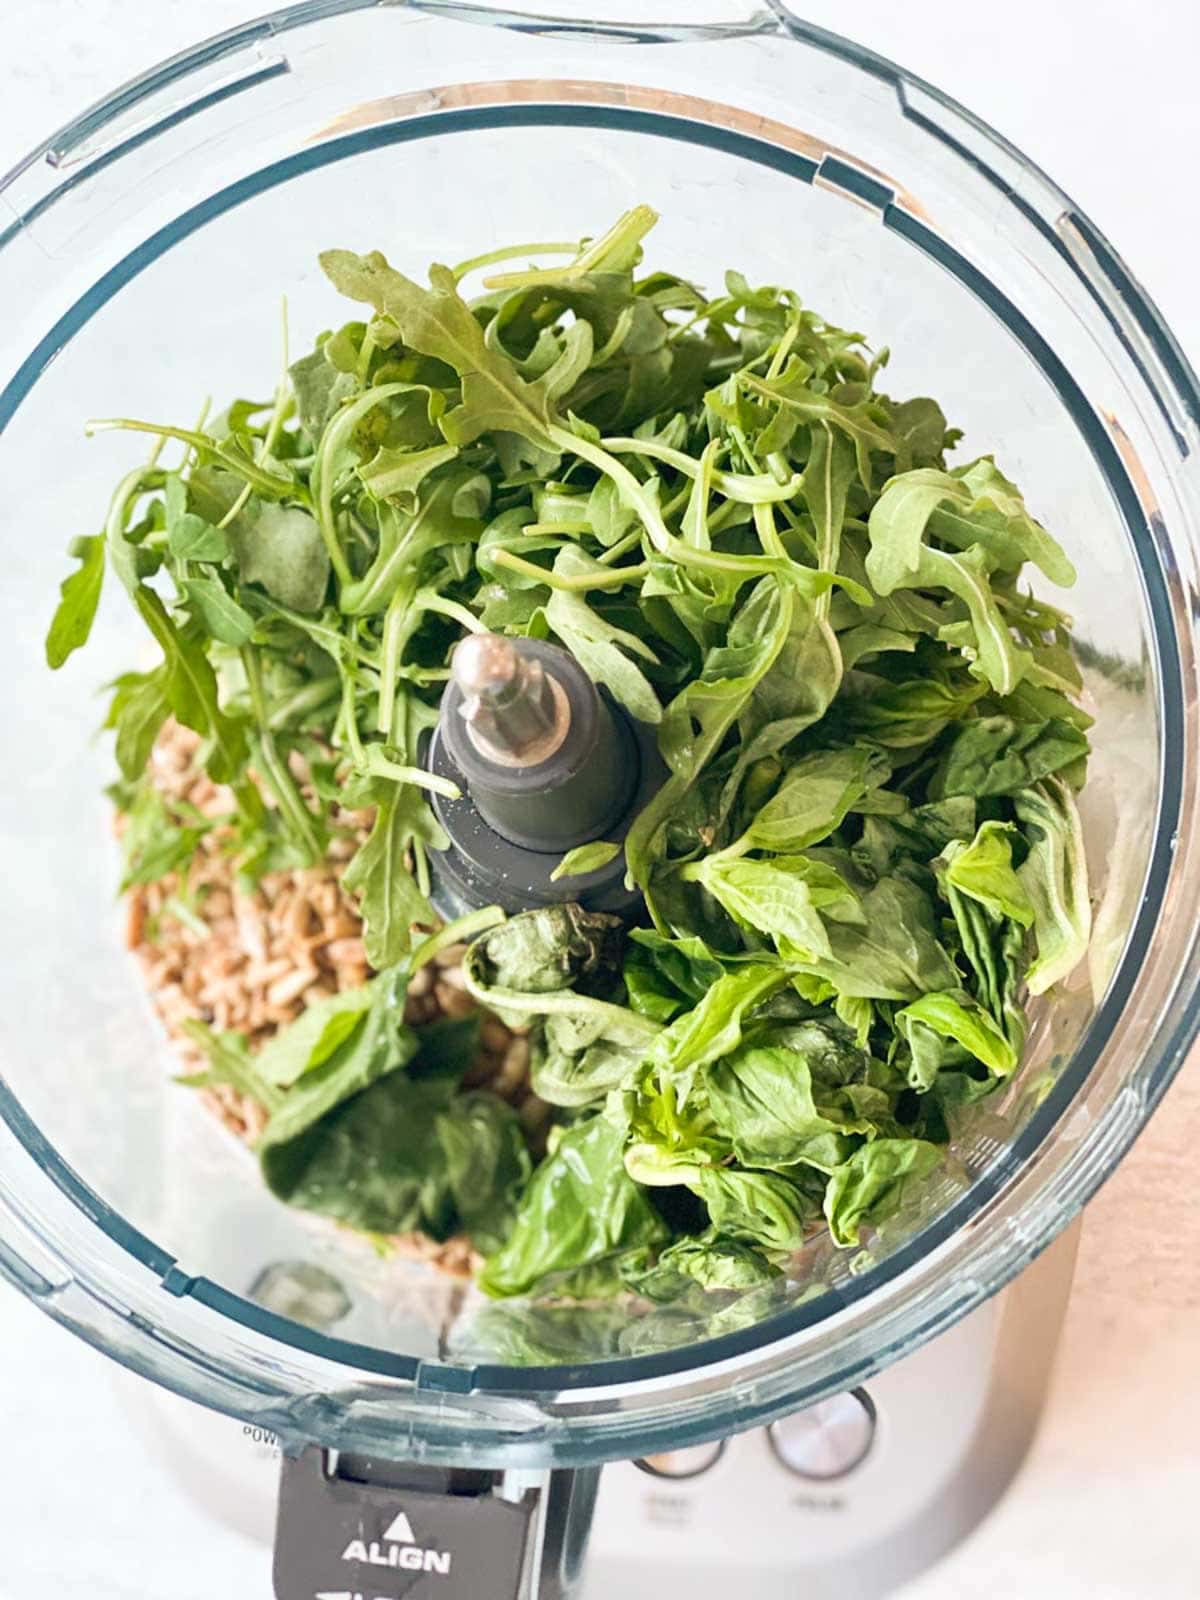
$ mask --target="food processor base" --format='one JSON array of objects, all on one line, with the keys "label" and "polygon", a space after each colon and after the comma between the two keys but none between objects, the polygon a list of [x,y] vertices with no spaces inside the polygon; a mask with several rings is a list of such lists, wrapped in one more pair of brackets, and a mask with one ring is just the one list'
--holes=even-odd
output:
[{"label": "food processor base", "polygon": [[608,1466],[602,1475],[581,1600],[658,1600],[678,1594],[692,1600],[795,1600],[876,1600],[922,1572],[968,1535],[1004,1492],[1028,1450],[1043,1407],[1073,1273],[1080,1226],[1074,1225],[1007,1289],[942,1335],[879,1374],[854,1396],[839,1396],[763,1429],[731,1437],[706,1470],[699,1449],[654,1461],[696,1474],[685,1478],[656,1477],[632,1462]]},{"label": "food processor base", "polygon": [[[1028,1450],[1043,1406],[1071,1283],[1078,1240],[1077,1222],[1011,1285],[945,1333],[881,1372],[864,1388],[725,1441],[604,1467],[579,1600],[660,1600],[678,1593],[694,1600],[793,1600],[800,1582],[807,1600],[877,1600],[927,1568],[966,1536],[1002,1495]],[[280,1454],[273,1436],[180,1399],[120,1370],[118,1381],[155,1454],[212,1516],[269,1545],[274,1535]]]}]

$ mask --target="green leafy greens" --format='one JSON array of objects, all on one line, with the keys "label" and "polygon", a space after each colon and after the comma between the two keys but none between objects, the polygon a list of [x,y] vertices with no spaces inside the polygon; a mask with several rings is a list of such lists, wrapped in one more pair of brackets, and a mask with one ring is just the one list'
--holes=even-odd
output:
[{"label": "green leafy greens", "polygon": [[[201,834],[221,821],[243,877],[316,861],[345,834],[344,808],[371,807],[374,824],[344,872],[364,916],[371,982],[316,1004],[254,1057],[240,1038],[194,1026],[210,1064],[195,1083],[230,1083],[260,1100],[269,1118],[258,1150],[267,1182],[281,1198],[370,1231],[467,1229],[488,1259],[480,1281],[489,1294],[591,1299],[632,1292],[654,1302],[768,1292],[817,1232],[851,1248],[900,1211],[943,1158],[951,1117],[1016,1072],[1027,1032],[1024,1000],[1068,979],[1091,935],[1087,874],[1075,801],[1090,750],[1066,615],[1021,587],[1027,562],[1057,586],[1073,582],[1073,566],[990,456],[948,465],[957,436],[932,398],[892,398],[881,387],[886,359],[779,287],[754,287],[733,271],[711,299],[680,275],[639,270],[653,212],[639,206],[560,265],[503,270],[465,294],[471,272],[542,252],[516,245],[417,283],[376,253],[327,250],[320,262],[332,286],[363,309],[290,366],[267,405],[237,399],[214,423],[188,428],[124,418],[97,425],[156,435],[154,456],[121,479],[101,529],[76,541],[45,651],[56,669],[86,642],[110,571],[159,647],[159,664],[113,684],[108,717],[121,774],[126,883],[148,883],[186,863]],[[470,1023],[413,1031],[399,1019],[422,928],[433,925],[428,854],[446,846],[420,759],[456,639],[481,628],[560,642],[630,715],[654,728],[668,777],[620,839],[584,843],[555,868],[564,891],[623,853],[648,915],[637,929],[566,903],[499,923],[467,919],[466,986],[481,1003],[529,1031],[532,1084],[556,1119],[539,1164],[505,1103],[461,1087],[475,1044]],[[226,818],[199,817],[162,801],[145,769],[168,716],[199,733],[205,770],[229,792]],[[164,441],[183,448],[176,468],[159,464]]]}]

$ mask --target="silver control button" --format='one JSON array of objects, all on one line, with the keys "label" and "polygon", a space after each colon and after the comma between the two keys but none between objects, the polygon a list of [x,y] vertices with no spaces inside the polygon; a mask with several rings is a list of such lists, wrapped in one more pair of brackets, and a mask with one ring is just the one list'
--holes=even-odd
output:
[{"label": "silver control button", "polygon": [[807,1479],[826,1480],[844,1477],[861,1464],[871,1450],[876,1424],[874,1405],[863,1391],[852,1391],[829,1398],[770,1425],[766,1432],[777,1459],[789,1470]]},{"label": "silver control button", "polygon": [[710,1443],[663,1452],[636,1460],[634,1464],[642,1471],[659,1478],[679,1480],[697,1477],[711,1469],[717,1462],[725,1450],[725,1441],[719,1440]]}]

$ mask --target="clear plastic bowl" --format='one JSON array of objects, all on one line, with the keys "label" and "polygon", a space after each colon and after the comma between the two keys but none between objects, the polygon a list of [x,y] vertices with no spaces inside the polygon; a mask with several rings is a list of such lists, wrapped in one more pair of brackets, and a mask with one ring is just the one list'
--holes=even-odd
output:
[{"label": "clear plastic bowl", "polygon": [[[383,6],[314,0],[201,45],[98,105],[30,156],[0,187],[0,448],[11,549],[1,647],[8,770],[0,810],[8,899],[0,975],[5,1021],[0,1099],[0,1270],[51,1314],[140,1373],[283,1436],[424,1459],[534,1465],[599,1460],[717,1435],[854,1384],[948,1325],[1005,1283],[1059,1232],[1111,1170],[1160,1098],[1197,1028],[1197,388],[1164,324],[1103,236],[1036,167],[946,97],[858,47],[801,23],[782,4],[653,2],[661,21],[624,25],[527,17],[438,0]],[[943,1181],[866,1252],[830,1265],[821,1294],[788,1291],[697,1326],[608,1311],[542,1318],[543,1366],[505,1364],[511,1311],[461,1316],[455,1290],[417,1270],[384,1265],[263,1194],[253,1164],[170,1079],[171,1059],[120,941],[95,690],[142,648],[115,594],[106,599],[92,648],[59,675],[46,672],[41,643],[68,538],[96,528],[114,478],[141,455],[128,436],[84,441],[82,419],[116,412],[186,420],[200,399],[273,384],[281,291],[298,338],[338,315],[315,263],[321,247],[380,248],[409,271],[516,238],[585,235],[640,200],[662,212],[651,255],[712,283],[732,264],[754,279],[797,285],[812,306],[891,345],[894,391],[935,394],[964,433],[963,456],[992,448],[1081,570],[1073,602],[1087,653],[1098,749],[1085,806],[1099,929],[1092,964],[1037,1020],[1025,1069],[999,1106],[991,1101],[959,1148],[962,1180]],[[351,1309],[325,1334],[267,1310],[250,1296],[269,1264],[301,1259],[323,1263],[347,1288]]]}]

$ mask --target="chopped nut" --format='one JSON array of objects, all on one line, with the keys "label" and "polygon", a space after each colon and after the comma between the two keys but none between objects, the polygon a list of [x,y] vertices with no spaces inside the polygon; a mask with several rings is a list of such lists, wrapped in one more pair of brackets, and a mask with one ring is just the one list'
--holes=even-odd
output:
[{"label": "chopped nut", "polygon": [[312,967],[302,967],[291,971],[288,975],[277,980],[267,989],[267,1001],[271,1006],[284,1006],[296,999],[318,980],[317,970]]}]

